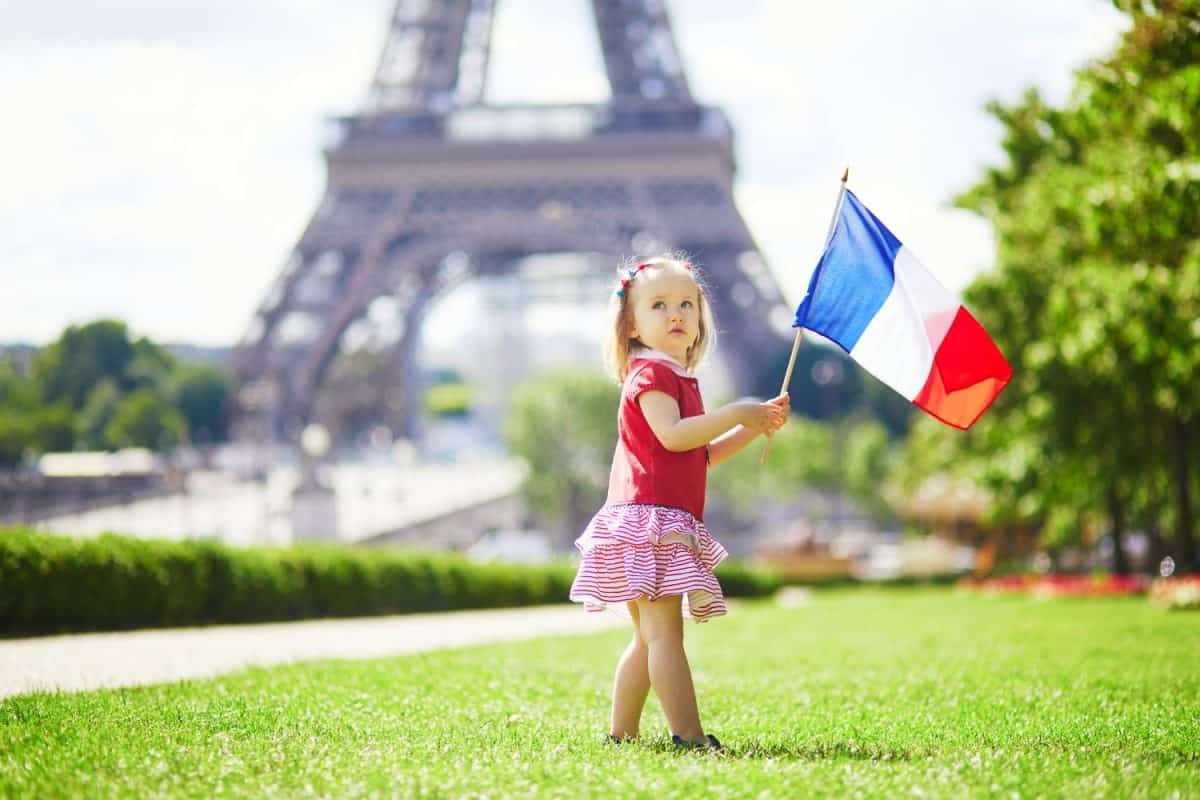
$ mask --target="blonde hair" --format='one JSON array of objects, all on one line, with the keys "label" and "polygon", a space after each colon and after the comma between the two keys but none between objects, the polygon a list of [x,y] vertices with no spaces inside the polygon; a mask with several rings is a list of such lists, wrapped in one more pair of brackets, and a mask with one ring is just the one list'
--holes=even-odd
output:
[{"label": "blonde hair", "polygon": [[629,335],[632,328],[632,315],[629,297],[637,282],[636,277],[630,279],[630,271],[640,268],[655,268],[674,267],[688,273],[696,284],[698,291],[699,327],[696,341],[688,348],[685,366],[690,373],[716,345],[716,328],[702,277],[684,253],[671,253],[647,259],[637,260],[629,259],[619,266],[609,301],[609,327],[604,349],[605,365],[618,382],[623,382],[628,372],[632,351],[643,344]]}]

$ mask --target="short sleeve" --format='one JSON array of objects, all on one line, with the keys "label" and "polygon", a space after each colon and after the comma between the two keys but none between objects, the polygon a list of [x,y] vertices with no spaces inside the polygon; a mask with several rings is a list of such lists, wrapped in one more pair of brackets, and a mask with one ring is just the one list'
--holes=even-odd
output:
[{"label": "short sleeve", "polygon": [[660,391],[678,400],[678,380],[673,370],[666,364],[655,361],[645,361],[638,365],[631,374],[627,377],[624,388],[624,394],[632,400],[636,401],[642,393],[653,390]]}]

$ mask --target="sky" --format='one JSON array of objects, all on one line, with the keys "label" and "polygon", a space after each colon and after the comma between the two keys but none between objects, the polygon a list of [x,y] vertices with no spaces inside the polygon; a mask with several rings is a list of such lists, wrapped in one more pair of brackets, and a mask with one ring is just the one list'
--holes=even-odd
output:
[{"label": "sky", "polygon": [[[322,196],[328,119],[360,108],[382,45],[393,0],[106,0],[46,0],[41,3],[0,0],[0,276],[0,342],[46,343],[69,324],[114,316],[157,341],[231,346],[242,334]],[[993,242],[988,224],[949,203],[1002,157],[1000,126],[983,111],[987,100],[1016,101],[1028,86],[1037,86],[1054,104],[1067,102],[1074,69],[1112,49],[1125,21],[1105,0],[849,0],[839,3],[790,0],[671,0],[667,4],[693,95],[729,114],[737,136],[736,202],[791,305],[799,301],[821,249],[843,166],[851,166],[850,187],[951,290],[957,292],[993,261]],[[497,102],[602,102],[608,90],[586,0],[499,0],[487,99]]]}]

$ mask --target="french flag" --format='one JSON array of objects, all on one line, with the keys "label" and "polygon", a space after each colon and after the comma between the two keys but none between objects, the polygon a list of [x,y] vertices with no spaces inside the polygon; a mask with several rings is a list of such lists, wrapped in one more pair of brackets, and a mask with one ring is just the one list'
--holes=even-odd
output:
[{"label": "french flag", "polygon": [[837,343],[862,367],[923,410],[950,425],[966,430],[980,417],[1011,379],[1012,369],[982,326],[850,191],[846,190],[832,233],[795,316],[793,327],[806,327]]}]

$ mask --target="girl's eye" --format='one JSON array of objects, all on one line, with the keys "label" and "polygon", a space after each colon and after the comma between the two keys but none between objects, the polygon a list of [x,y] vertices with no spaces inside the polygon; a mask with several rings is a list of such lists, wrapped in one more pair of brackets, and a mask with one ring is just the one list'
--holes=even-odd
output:
[{"label": "girl's eye", "polygon": [[680,305],[684,308],[691,308],[694,306],[693,305],[692,301],[688,300],[684,300]]},{"label": "girl's eye", "polygon": [[665,308],[665,303],[662,301],[657,301],[652,305],[652,309],[656,310],[661,308]]}]

